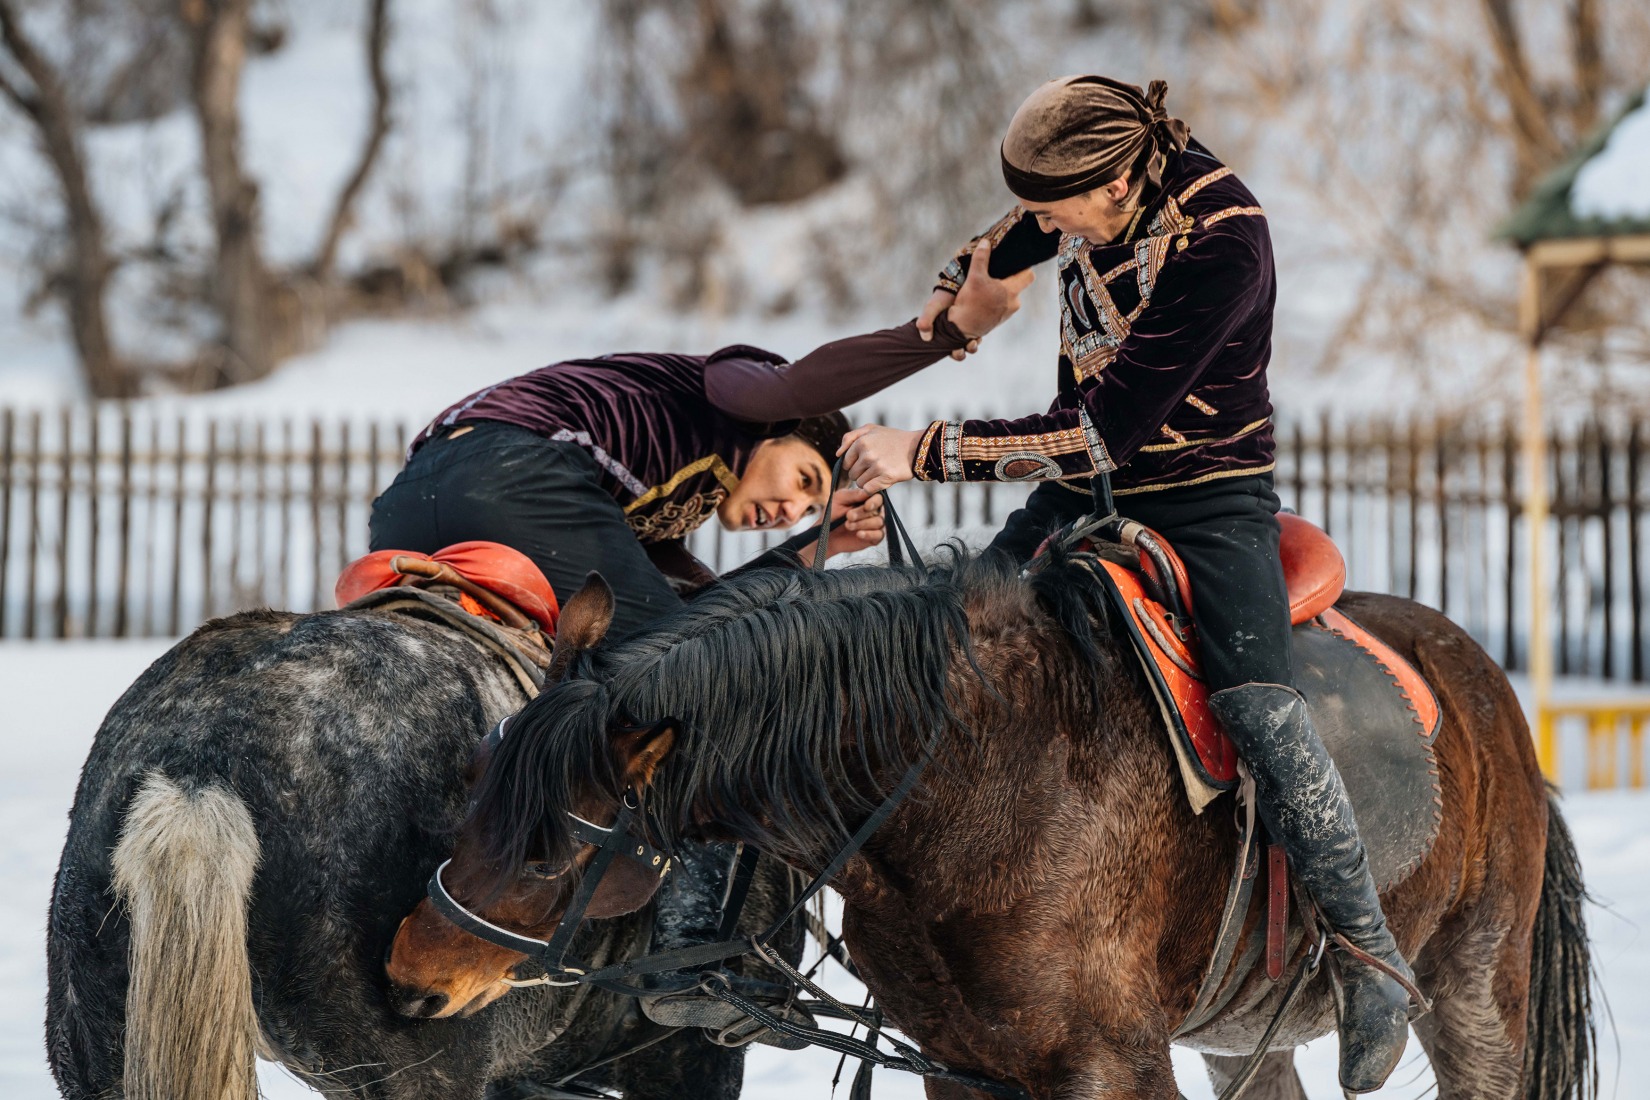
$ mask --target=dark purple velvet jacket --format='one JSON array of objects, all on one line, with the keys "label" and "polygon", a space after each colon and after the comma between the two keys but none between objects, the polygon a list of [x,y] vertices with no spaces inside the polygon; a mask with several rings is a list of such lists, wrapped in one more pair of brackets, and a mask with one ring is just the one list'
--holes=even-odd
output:
[{"label": "dark purple velvet jacket", "polygon": [[444,410],[411,444],[414,451],[444,428],[472,421],[498,421],[526,428],[555,441],[571,442],[587,450],[600,468],[603,485],[623,507],[629,525],[643,544],[679,539],[707,520],[739,479],[758,443],[792,431],[795,419],[758,425],[727,416],[706,394],[705,366],[721,357],[758,358],[777,365],[785,360],[755,348],[734,347],[706,356],[671,354],[621,354],[552,364],[489,387]]},{"label": "dark purple velvet jacket", "polygon": [[825,344],[793,363],[762,349],[738,344],[707,355],[632,353],[554,363],[481,390],[445,410],[413,440],[408,457],[439,433],[466,422],[496,420],[585,448],[601,470],[602,486],[618,501],[639,541],[651,547],[678,540],[707,520],[740,479],[759,443],[794,431],[800,419],[828,413],[859,400],[928,365],[968,341],[942,313],[930,342],[919,337],[914,322]]},{"label": "dark purple velvet jacket", "polygon": [[[991,274],[1001,278],[1048,259],[1057,259],[1062,328],[1057,397],[1047,413],[1014,419],[934,422],[922,437],[915,464],[918,478],[950,481],[1075,479],[1112,471],[1115,490],[1124,495],[1267,471],[1273,467],[1272,413],[1265,375],[1270,356],[1275,284],[1271,244],[1263,212],[1246,186],[1195,141],[1165,171],[1162,186],[1124,236],[1106,245],[1038,229],[1036,218],[1017,207],[985,234],[992,241]],[[957,290],[965,276],[972,243],[942,273],[939,285]]]}]

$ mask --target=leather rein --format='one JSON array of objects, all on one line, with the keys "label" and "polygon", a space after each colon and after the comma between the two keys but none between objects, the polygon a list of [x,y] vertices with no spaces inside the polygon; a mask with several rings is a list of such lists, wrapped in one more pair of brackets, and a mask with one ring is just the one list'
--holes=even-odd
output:
[{"label": "leather rein", "polygon": [[[944,1065],[881,1029],[881,1011],[849,1008],[787,962],[771,947],[773,941],[819,892],[839,874],[913,790],[932,759],[933,739],[897,784],[786,910],[756,936],[736,938],[734,932],[754,875],[756,850],[742,847],[738,867],[724,901],[718,941],[676,948],[600,967],[566,959],[567,952],[606,871],[621,858],[662,877],[670,871],[671,859],[647,840],[644,796],[633,788],[624,791],[614,822],[603,827],[569,812],[574,837],[597,847],[569,904],[547,941],[513,932],[487,921],[458,902],[446,888],[441,874],[452,861],[445,861],[433,872],[426,891],[434,907],[447,920],[477,938],[525,956],[544,971],[539,977],[505,980],[511,987],[588,985],[629,997],[655,997],[697,989],[727,1004],[765,1028],[860,1060],[864,1091],[868,1096],[870,1067],[878,1066],[945,1080],[1010,1100],[1030,1100],[1024,1089]],[[819,999],[797,1004],[814,1015],[843,1019],[867,1030],[867,1040],[803,1023],[768,1010],[756,997],[795,997],[803,990]],[[926,576],[926,569],[914,543],[883,491],[890,566],[910,564]],[[780,971],[784,983],[756,982],[731,974],[720,964],[750,954]],[[812,569],[823,570],[831,525],[828,510],[821,520]],[[483,742],[496,748],[507,733],[508,717],[498,723]],[[637,979],[707,967],[669,982],[636,983]],[[840,459],[834,464],[828,500],[835,496],[842,473]],[[571,864],[545,877],[558,877],[574,870]],[[880,1037],[893,1048],[886,1052],[876,1045]]]}]

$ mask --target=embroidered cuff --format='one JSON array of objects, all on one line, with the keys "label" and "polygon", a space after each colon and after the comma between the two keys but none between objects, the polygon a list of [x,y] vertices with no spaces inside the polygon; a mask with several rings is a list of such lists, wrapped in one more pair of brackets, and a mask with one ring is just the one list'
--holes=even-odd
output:
[{"label": "embroidered cuff", "polygon": [[1111,458],[1104,442],[1089,416],[1086,408],[1079,408],[1079,420],[1093,467],[1092,474],[1109,473],[1118,469],[1117,465]]},{"label": "embroidered cuff", "polygon": [[954,257],[939,274],[935,288],[937,290],[947,290],[954,294],[959,293],[966,276],[960,258]]},{"label": "embroidered cuff", "polygon": [[944,480],[942,471],[937,467],[932,451],[934,441],[938,432],[943,425],[944,421],[935,421],[930,424],[920,440],[913,462],[913,469],[916,480],[927,481]]},{"label": "embroidered cuff", "polygon": [[969,421],[962,423],[942,421],[930,428],[925,472],[930,480],[1028,482],[1092,476],[1099,462],[1106,471],[1116,468],[1098,435],[1085,421],[1067,428],[1031,434],[1016,434],[1000,430],[1013,424],[1005,421]]},{"label": "embroidered cuff", "polygon": [[965,474],[961,456],[962,423],[955,421],[941,422],[940,439],[941,458],[944,478],[946,482],[957,482],[965,480]]}]

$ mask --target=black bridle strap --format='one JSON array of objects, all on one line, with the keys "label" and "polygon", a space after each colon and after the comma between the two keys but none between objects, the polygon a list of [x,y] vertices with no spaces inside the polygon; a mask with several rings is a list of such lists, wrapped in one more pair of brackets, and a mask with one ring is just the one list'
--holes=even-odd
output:
[{"label": "black bridle strap", "polygon": [[622,802],[619,813],[592,861],[585,871],[578,889],[544,948],[540,960],[547,970],[561,969],[563,959],[574,935],[583,921],[585,912],[605,872],[618,854],[620,845],[628,845],[630,841],[629,827],[634,818],[634,812],[627,800]]},{"label": "black bridle strap", "polygon": [[[793,902],[789,908],[763,932],[749,940],[733,938],[725,932],[723,942],[683,947],[600,968],[580,978],[581,983],[598,984],[615,992],[623,992],[607,984],[631,978],[717,962],[764,947],[783,931],[791,919],[838,874],[912,791],[932,756],[926,752],[909,768],[899,784],[867,819],[827,866]],[[726,912],[723,917],[724,927],[729,922]]]},{"label": "black bridle strap", "polygon": [[547,945],[544,941],[509,931],[478,916],[456,901],[447,890],[442,879],[442,872],[453,862],[449,858],[434,871],[428,885],[427,894],[432,904],[443,917],[466,932],[483,940],[530,957],[539,958]]},{"label": "black bridle strap", "polygon": [[[887,489],[880,491],[884,504],[884,513],[891,529],[887,534],[889,565],[896,567],[905,565],[905,557],[908,553],[912,564],[926,576],[927,570],[914,542],[898,517]],[[833,465],[825,512],[818,527],[819,534],[816,542],[812,568],[817,571],[825,570],[826,550],[830,531],[836,526],[829,522],[829,506],[840,486],[843,469],[842,461],[839,457]]]},{"label": "black bridle strap", "polygon": [[761,854],[754,846],[741,843],[736,857],[734,871],[722,904],[718,935],[719,940],[732,940],[749,893]]},{"label": "black bridle strap", "polygon": [[778,935],[796,914],[839,873],[911,792],[931,760],[931,752],[925,749],[922,755],[910,766],[899,784],[867,819],[831,861],[811,882],[779,918],[753,940],[754,944],[765,945]]}]

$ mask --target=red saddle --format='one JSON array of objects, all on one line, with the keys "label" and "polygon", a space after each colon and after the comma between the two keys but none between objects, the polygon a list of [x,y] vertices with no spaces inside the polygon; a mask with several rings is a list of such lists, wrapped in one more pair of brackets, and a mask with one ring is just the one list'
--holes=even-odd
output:
[{"label": "red saddle", "polygon": [[338,578],[334,595],[341,608],[374,591],[390,587],[446,584],[458,589],[464,610],[517,629],[534,628],[553,638],[560,608],[553,589],[538,566],[526,555],[506,545],[485,541],[467,541],[447,547],[432,555],[400,550],[378,550],[348,564]]},{"label": "red saddle", "polygon": [[[1209,692],[1202,679],[1195,629],[1191,617],[1195,597],[1182,562],[1171,546],[1150,530],[1132,522],[1124,528],[1123,541],[1139,553],[1138,567],[1100,558],[1115,600],[1126,613],[1130,631],[1164,709],[1166,722],[1187,748],[1202,782],[1218,790],[1232,789],[1237,783],[1236,748],[1207,705]],[[1367,652],[1389,674],[1425,729],[1436,730],[1439,715],[1436,699],[1414,668],[1386,644],[1333,607],[1343,591],[1346,573],[1343,556],[1327,534],[1301,517],[1287,513],[1278,515],[1282,529],[1280,551],[1294,625],[1312,624],[1348,640]]]}]

